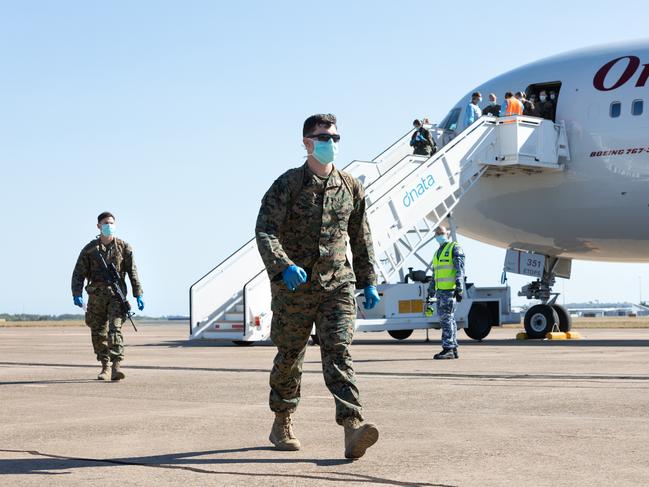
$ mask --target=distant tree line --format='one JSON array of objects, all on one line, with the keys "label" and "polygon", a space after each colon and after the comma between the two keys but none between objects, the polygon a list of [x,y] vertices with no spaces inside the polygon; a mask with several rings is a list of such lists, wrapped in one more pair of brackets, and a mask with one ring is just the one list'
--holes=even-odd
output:
[{"label": "distant tree line", "polygon": [[[30,314],[16,314],[0,313],[0,320],[19,322],[22,321],[61,321],[84,320],[85,316],[84,314],[70,314],[52,315]],[[187,316],[174,315],[158,317],[152,317],[137,315],[137,319],[156,320],[190,320]]]},{"label": "distant tree line", "polygon": [[72,314],[52,315],[30,314],[12,314],[0,313],[0,320],[13,321],[58,321],[81,320],[85,319],[83,314]]}]

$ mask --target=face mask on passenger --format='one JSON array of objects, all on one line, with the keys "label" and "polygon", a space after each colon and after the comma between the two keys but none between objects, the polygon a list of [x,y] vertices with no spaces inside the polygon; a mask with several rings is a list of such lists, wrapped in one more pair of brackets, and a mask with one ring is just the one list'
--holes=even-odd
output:
[{"label": "face mask on passenger", "polygon": [[540,95],[540,101],[542,102],[546,101],[546,98],[548,98],[544,95]]},{"label": "face mask on passenger", "polygon": [[555,99],[555,94],[550,94],[550,99],[553,100]]}]

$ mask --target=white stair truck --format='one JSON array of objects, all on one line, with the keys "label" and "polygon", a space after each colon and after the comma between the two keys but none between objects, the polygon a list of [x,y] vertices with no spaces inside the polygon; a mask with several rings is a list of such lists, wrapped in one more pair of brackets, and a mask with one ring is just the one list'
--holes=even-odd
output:
[{"label": "white stair truck", "polygon": [[[569,154],[564,124],[532,117],[514,116],[504,118],[482,117],[429,157],[412,155],[409,143],[410,131],[372,161],[355,161],[343,168],[364,183],[366,194],[366,207],[375,249],[382,300],[374,310],[363,310],[362,297],[358,298],[357,331],[387,331],[395,338],[404,339],[416,328],[440,328],[438,315],[425,316],[427,289],[426,275],[432,258],[434,229],[445,221],[462,197],[487,172],[510,171],[562,171]],[[270,284],[254,238],[190,287],[190,339],[208,339],[227,340],[244,345],[269,338],[272,314],[270,307]],[[457,306],[456,320],[472,339],[483,339],[492,326],[519,322],[521,316],[511,312],[509,287],[480,288],[467,284],[464,300]],[[412,262],[421,263],[424,270],[411,272]],[[442,141],[444,135],[434,128],[436,138]]]}]

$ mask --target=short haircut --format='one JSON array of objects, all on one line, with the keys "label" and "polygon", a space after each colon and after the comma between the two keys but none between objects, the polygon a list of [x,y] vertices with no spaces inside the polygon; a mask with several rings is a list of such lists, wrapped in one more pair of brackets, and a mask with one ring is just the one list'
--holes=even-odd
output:
[{"label": "short haircut", "polygon": [[507,98],[511,98],[513,96],[512,92],[508,92],[510,91],[506,92],[504,97]]},{"label": "short haircut", "polygon": [[419,119],[415,119],[412,123],[414,125],[421,125],[421,123]]},{"label": "short haircut", "polygon": [[337,120],[334,114],[316,114],[307,118],[304,123],[303,128],[303,137],[307,136],[312,134],[318,126],[324,126],[327,128],[337,124]]},{"label": "short haircut", "polygon": [[476,98],[481,97],[481,96],[480,92],[473,92],[471,96],[472,98]]},{"label": "short haircut", "polygon": [[108,217],[113,217],[111,218],[115,219],[114,215],[110,212],[106,211],[101,213],[100,213],[97,218],[97,222],[99,223],[100,222],[104,219]]}]

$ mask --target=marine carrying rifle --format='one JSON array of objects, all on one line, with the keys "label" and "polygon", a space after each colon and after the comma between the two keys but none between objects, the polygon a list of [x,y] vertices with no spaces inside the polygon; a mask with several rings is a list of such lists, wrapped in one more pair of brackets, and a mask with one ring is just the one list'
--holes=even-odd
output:
[{"label": "marine carrying rifle", "polygon": [[105,277],[118,298],[121,305],[124,317],[130,321],[136,333],[138,330],[132,318],[134,314],[131,310],[131,306],[123,292],[120,285],[121,280],[118,272],[113,262],[109,266],[101,253],[97,248],[97,253],[104,271]]}]

